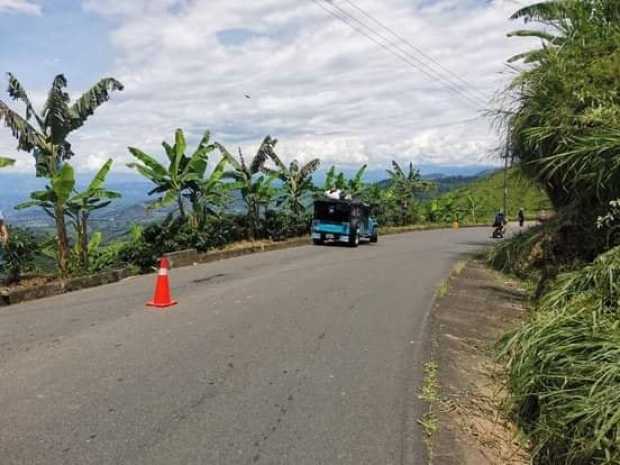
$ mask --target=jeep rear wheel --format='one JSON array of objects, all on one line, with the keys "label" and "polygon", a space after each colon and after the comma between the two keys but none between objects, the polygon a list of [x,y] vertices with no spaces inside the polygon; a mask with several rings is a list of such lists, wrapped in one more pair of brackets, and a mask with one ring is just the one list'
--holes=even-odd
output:
[{"label": "jeep rear wheel", "polygon": [[357,231],[358,230],[353,230],[349,236],[348,243],[350,247],[358,247],[359,243],[359,235]]}]

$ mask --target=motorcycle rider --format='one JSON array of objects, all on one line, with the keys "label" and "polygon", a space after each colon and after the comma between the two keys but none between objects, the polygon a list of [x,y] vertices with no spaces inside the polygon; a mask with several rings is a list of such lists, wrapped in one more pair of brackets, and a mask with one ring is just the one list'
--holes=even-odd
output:
[{"label": "motorcycle rider", "polygon": [[507,221],[504,213],[501,209],[497,214],[495,218],[495,220],[493,226],[495,228],[493,234],[494,237],[503,237],[504,229],[504,227],[507,223]]}]

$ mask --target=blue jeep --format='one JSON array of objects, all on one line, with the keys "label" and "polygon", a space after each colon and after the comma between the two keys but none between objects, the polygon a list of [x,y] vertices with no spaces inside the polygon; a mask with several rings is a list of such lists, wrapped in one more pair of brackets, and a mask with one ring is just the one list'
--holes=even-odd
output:
[{"label": "blue jeep", "polygon": [[314,215],[311,230],[311,236],[315,245],[321,245],[330,240],[345,243],[356,248],[361,240],[367,240],[374,243],[378,242],[378,224],[370,215],[370,207],[362,202],[351,200],[330,200],[318,200],[314,202]]}]

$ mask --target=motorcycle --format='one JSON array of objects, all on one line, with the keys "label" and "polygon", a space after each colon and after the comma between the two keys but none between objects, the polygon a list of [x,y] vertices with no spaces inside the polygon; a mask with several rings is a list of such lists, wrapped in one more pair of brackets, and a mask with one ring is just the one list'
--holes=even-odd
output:
[{"label": "motorcycle", "polygon": [[494,227],[494,230],[492,234],[492,238],[495,239],[503,239],[505,230],[503,225],[498,225]]}]

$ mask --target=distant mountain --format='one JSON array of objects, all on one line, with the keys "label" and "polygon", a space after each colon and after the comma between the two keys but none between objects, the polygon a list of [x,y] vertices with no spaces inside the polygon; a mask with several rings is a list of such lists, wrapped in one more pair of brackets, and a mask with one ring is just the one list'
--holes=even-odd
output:
[{"label": "distant mountain", "polygon": [[[171,210],[155,211],[147,208],[152,199],[147,194],[154,186],[142,177],[129,173],[112,173],[107,184],[110,190],[120,192],[123,196],[108,207],[95,213],[92,217],[93,228],[104,232],[107,237],[114,237],[124,234],[132,223],[146,223],[163,218]],[[11,224],[36,229],[51,229],[53,225],[52,220],[41,209],[14,210],[15,206],[27,200],[32,191],[44,189],[46,180],[35,177],[31,174],[2,172],[0,176],[0,208]],[[470,183],[480,176],[471,175],[494,168],[487,166],[471,166],[463,167],[451,166],[423,165],[418,167],[427,178],[436,181],[439,186],[438,192],[427,196],[435,196]],[[385,183],[386,169],[372,168],[366,171],[365,182],[380,182]],[[92,178],[93,174],[85,174],[77,177],[78,189],[84,188]],[[318,185],[323,184],[328,168],[324,167],[315,174],[313,180]],[[352,176],[359,167],[336,167],[348,176]],[[241,210],[240,199],[234,198],[231,206],[232,210]]]},{"label": "distant mountain", "polygon": [[[94,224],[105,224],[114,229],[114,223],[126,227],[128,222],[134,221],[139,222],[146,221],[159,216],[157,213],[146,209],[148,201],[148,192],[152,189],[152,185],[141,178],[134,175],[121,175],[112,176],[108,184],[109,189],[121,193],[122,197],[112,203],[109,207],[94,214],[93,218]],[[11,224],[37,229],[43,229],[50,228],[53,224],[51,219],[42,210],[34,208],[23,210],[14,210],[15,206],[27,200],[32,191],[44,189],[46,183],[44,179],[37,178],[30,174],[1,173],[0,178],[0,208]],[[77,177],[78,189],[84,188],[92,178],[92,174]]]},{"label": "distant mountain", "polygon": [[[456,177],[460,176],[464,177],[477,176],[483,173],[489,172],[498,169],[490,165],[470,165],[466,166],[446,165],[433,165],[427,164],[425,165],[415,165],[415,168],[420,170],[420,172],[425,178],[432,179],[442,177]],[[390,169],[390,165],[385,168],[368,167],[364,177],[365,181],[371,183],[384,181],[387,177],[386,169]],[[326,174],[331,165],[323,165],[313,177],[313,181],[318,185],[323,185]],[[357,166],[340,166],[336,165],[337,170],[342,172],[349,177],[355,174],[359,167]],[[403,169],[408,169],[408,166],[403,165]]]},{"label": "distant mountain", "polygon": [[[496,171],[495,169],[487,169],[478,174],[469,176],[463,175],[447,175],[439,173],[433,173],[421,176],[425,180],[432,181],[437,185],[437,189],[430,192],[418,193],[416,197],[420,200],[429,200],[440,196],[445,193],[467,186],[483,178],[488,176]],[[386,188],[390,186],[390,180],[384,179],[378,183],[378,184]]]}]

